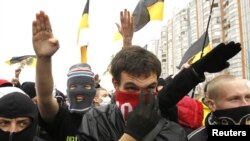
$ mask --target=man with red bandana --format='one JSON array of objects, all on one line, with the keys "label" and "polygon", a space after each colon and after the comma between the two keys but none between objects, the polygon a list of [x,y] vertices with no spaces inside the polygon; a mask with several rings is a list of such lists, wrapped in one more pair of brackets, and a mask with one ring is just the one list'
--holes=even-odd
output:
[{"label": "man with red bandana", "polygon": [[[55,93],[52,73],[52,57],[59,47],[59,42],[53,36],[49,19],[47,15],[42,11],[36,14],[36,18],[33,22],[32,28],[33,34],[33,47],[37,57],[36,74],[36,89],[38,98],[37,103],[40,116],[39,124],[47,130],[47,131],[55,141],[78,141],[82,140],[87,141],[106,140],[122,140],[131,141],[134,139],[129,135],[132,133],[140,133],[141,138],[154,127],[158,121],[158,116],[154,116],[158,108],[157,100],[152,93],[146,104],[144,101],[144,97],[140,98],[140,103],[137,109],[131,112],[128,122],[128,126],[126,129],[131,132],[124,135],[124,122],[122,116],[117,107],[116,106],[115,113],[116,115],[121,117],[118,124],[122,126],[119,129],[105,132],[107,130],[98,131],[98,135],[94,135],[93,133],[96,129],[100,129],[96,126],[91,126],[90,134],[83,129],[88,126],[87,124],[93,123],[93,117],[85,124],[79,124],[85,121],[84,119],[90,117],[86,114],[92,111],[98,113],[103,112],[100,110],[95,110],[92,106],[92,102],[96,92],[94,79],[94,75],[89,64],[83,63],[76,64],[70,67],[68,72],[67,87],[67,94],[69,101],[69,106],[66,108],[57,103],[56,98],[52,96]],[[140,127],[134,119],[138,119],[138,117],[142,117],[142,123],[147,126]],[[153,116],[146,117],[142,111],[148,111],[147,113]],[[107,129],[110,124],[113,120],[109,120],[111,121],[103,128]],[[109,118],[109,116],[102,116],[105,118]],[[95,124],[99,126],[103,124]],[[114,136],[110,135],[114,132]],[[139,129],[144,129],[143,132]],[[109,119],[115,119],[113,117]]]}]

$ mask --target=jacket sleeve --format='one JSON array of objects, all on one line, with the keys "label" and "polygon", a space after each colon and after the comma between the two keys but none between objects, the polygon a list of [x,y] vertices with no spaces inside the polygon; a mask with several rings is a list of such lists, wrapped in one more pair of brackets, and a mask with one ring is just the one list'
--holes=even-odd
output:
[{"label": "jacket sleeve", "polygon": [[164,125],[161,130],[158,134],[154,139],[153,141],[187,141],[187,135],[184,129],[180,125],[176,123],[171,121],[165,120],[166,122],[165,121]]},{"label": "jacket sleeve", "polygon": [[183,97],[199,83],[205,80],[205,78],[204,74],[200,75],[196,73],[194,69],[192,67],[188,67],[190,68],[184,69],[177,74],[173,79],[166,83],[166,84],[163,88],[158,94],[159,103],[159,107],[162,113],[167,112],[169,108],[173,108]]}]

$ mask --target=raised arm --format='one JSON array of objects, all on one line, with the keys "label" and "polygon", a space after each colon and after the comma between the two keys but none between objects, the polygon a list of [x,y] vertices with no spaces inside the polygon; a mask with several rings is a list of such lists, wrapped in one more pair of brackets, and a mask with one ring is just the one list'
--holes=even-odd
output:
[{"label": "raised arm", "polygon": [[53,91],[53,87],[52,66],[52,57],[54,53],[58,50],[59,46],[58,40],[53,37],[52,29],[51,26],[48,15],[47,15],[42,11],[40,11],[40,12],[36,14],[36,20],[34,20],[32,26],[32,30],[33,34],[32,35],[33,47],[37,57],[36,74],[36,88],[38,99],[38,106],[40,114],[44,121],[49,122],[53,121],[54,118],[57,112],[58,112],[59,106],[56,100],[52,95]]},{"label": "raised arm", "polygon": [[22,68],[21,66],[19,67],[15,70],[15,75],[14,79],[13,77],[11,81],[14,86],[16,87],[20,87],[21,83],[20,85],[19,76],[21,72]]},{"label": "raised arm", "polygon": [[130,12],[126,9],[123,10],[125,11],[121,11],[120,14],[120,20],[121,24],[120,26],[117,22],[116,24],[120,34],[122,35],[123,39],[123,48],[130,47],[131,47],[132,43],[133,33],[134,32],[133,29],[133,19],[130,14]]},{"label": "raised arm", "polygon": [[241,47],[240,43],[236,43],[232,41],[227,44],[222,43],[216,46],[213,50],[196,62],[189,67],[181,71],[176,75],[174,77],[172,81],[165,85],[163,89],[158,93],[159,103],[160,110],[163,111],[175,105],[193,88],[199,83],[205,80],[205,76],[204,74],[205,72],[212,73],[220,72],[221,71],[229,66],[228,60],[235,56],[235,55],[241,51]]}]

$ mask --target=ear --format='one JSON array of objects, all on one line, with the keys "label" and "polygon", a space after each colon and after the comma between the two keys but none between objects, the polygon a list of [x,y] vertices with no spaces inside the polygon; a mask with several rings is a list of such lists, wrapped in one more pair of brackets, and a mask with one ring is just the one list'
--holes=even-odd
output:
[{"label": "ear", "polygon": [[215,101],[211,99],[207,98],[206,97],[206,102],[211,111],[214,112],[216,109]]},{"label": "ear", "polygon": [[118,89],[119,85],[118,86],[118,81],[113,78],[112,77],[112,82],[115,89]]},{"label": "ear", "polygon": [[93,101],[94,103],[98,103],[98,98],[96,97],[94,97]]}]

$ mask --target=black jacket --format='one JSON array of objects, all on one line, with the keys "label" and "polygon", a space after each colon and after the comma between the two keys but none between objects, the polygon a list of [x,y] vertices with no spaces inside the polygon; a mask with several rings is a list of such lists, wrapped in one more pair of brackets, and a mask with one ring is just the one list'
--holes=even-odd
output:
[{"label": "black jacket", "polygon": [[[104,108],[103,107],[99,108],[93,108],[84,115],[81,125],[79,129],[79,134],[84,134],[93,137],[98,141],[118,141],[121,136],[123,135],[125,127],[125,124],[121,113],[119,108],[115,105],[114,104],[110,104],[110,105]],[[179,125],[174,122],[164,119],[163,124],[164,124],[161,128],[159,132],[154,139],[154,141],[185,141],[187,140],[187,136],[183,128]],[[150,131],[149,136],[152,135]]]},{"label": "black jacket", "polygon": [[207,128],[204,126],[201,127],[195,130],[188,135],[188,140],[191,141],[207,141],[208,139],[208,137]]}]

